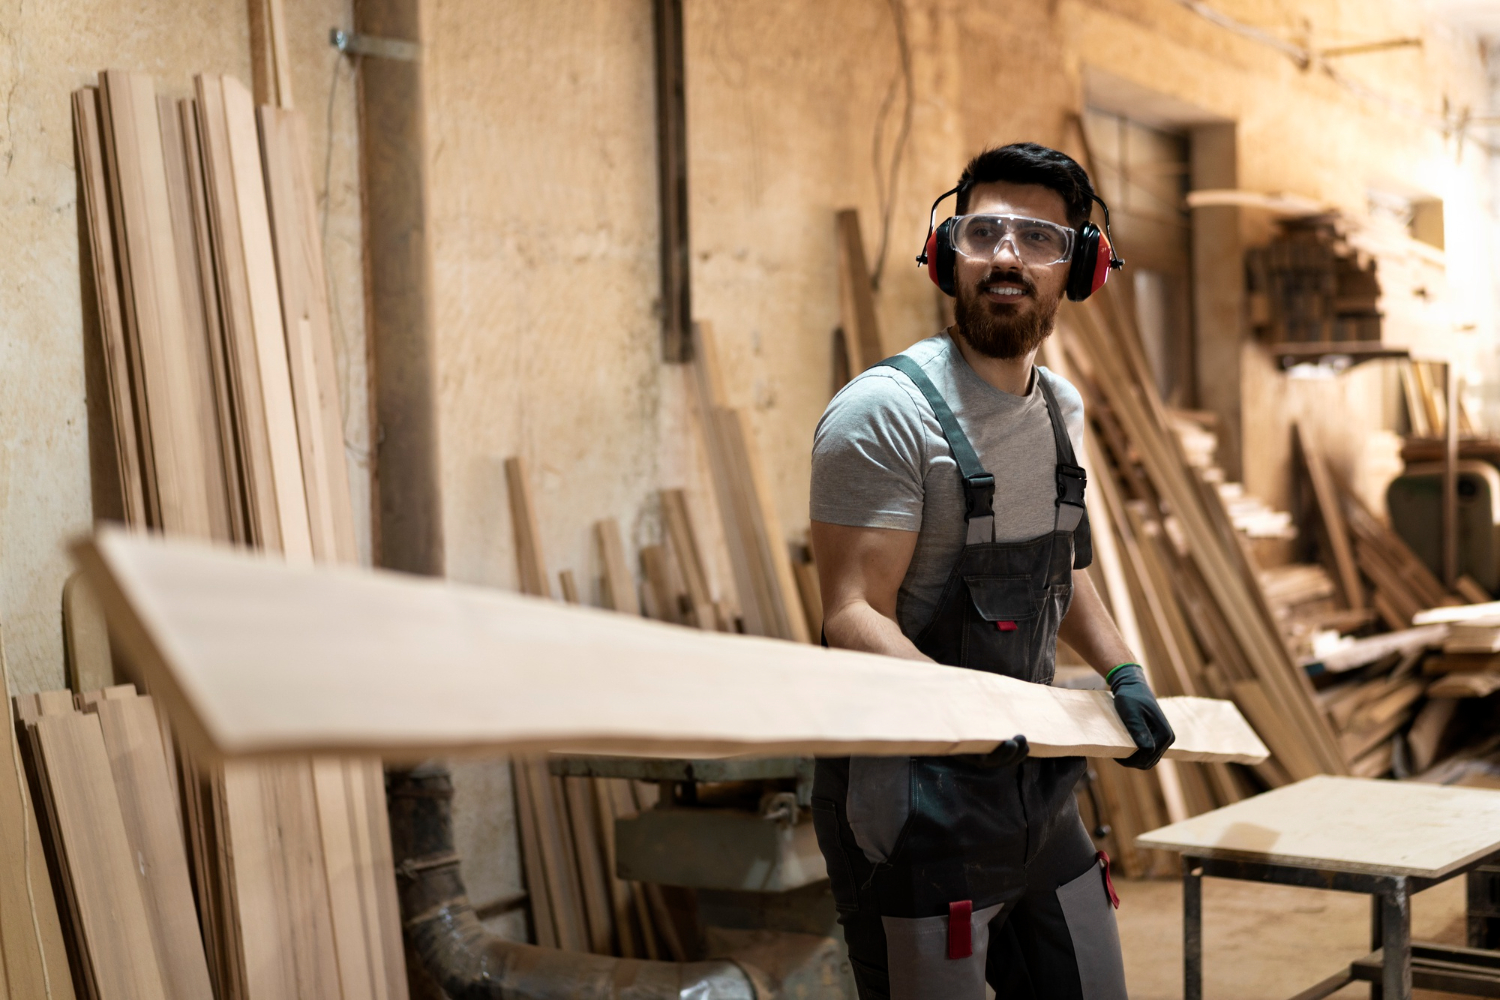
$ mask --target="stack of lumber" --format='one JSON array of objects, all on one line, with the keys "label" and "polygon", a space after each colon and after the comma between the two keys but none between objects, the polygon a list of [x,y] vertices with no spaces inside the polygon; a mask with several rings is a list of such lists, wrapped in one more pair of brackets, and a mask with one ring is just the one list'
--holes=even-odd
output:
[{"label": "stack of lumber", "polygon": [[[1318,773],[1345,773],[1348,764],[1305,673],[1292,660],[1247,552],[1216,490],[1187,461],[1153,381],[1128,314],[1107,291],[1067,313],[1059,338],[1069,377],[1083,394],[1098,451],[1092,462],[1090,493],[1103,498],[1108,517],[1093,516],[1095,538],[1112,527],[1136,594],[1134,603],[1153,682],[1168,694],[1200,694],[1233,698],[1270,748],[1274,758],[1254,770],[1261,783],[1275,786]],[[1188,778],[1183,785],[1184,794],[1205,804],[1223,804],[1241,793],[1244,775],[1209,771],[1201,782]]]},{"label": "stack of lumber", "polygon": [[1333,218],[1320,216],[1282,221],[1280,234],[1265,247],[1248,250],[1246,256],[1251,319],[1267,340],[1274,343],[1297,342],[1380,341],[1382,319],[1377,307],[1380,291],[1374,261],[1348,245]]},{"label": "stack of lumber", "polygon": [[[0,651],[0,728],[4,729],[6,748],[0,754],[0,959],[0,996],[11,998],[47,998],[51,1000],[71,1000],[84,991],[75,992],[59,905],[51,878],[40,824],[48,819],[32,803],[11,706],[7,674]],[[47,703],[71,711],[72,701],[65,691],[46,694]],[[20,735],[29,742],[31,737],[23,730]],[[27,705],[37,705],[34,695]]]},{"label": "stack of lumber", "polygon": [[[511,765],[533,940],[543,946],[604,955],[686,960],[687,954],[660,886],[624,881],[616,876],[614,821],[634,815],[642,806],[640,790],[626,780],[550,775],[545,758],[519,757]],[[721,610],[711,597],[684,491],[670,488],[659,495],[665,543],[643,547],[640,555],[646,584],[640,587],[626,560],[619,522],[609,517],[593,525],[603,571],[600,590],[606,607],[629,614],[641,614],[644,605],[651,618],[725,632]],[[515,455],[505,465],[522,592],[550,599],[552,593],[527,462]],[[570,570],[559,573],[564,600],[572,604],[585,603]]]},{"label": "stack of lumber", "polygon": [[[186,101],[158,97],[150,76],[111,69],[73,100],[89,269],[96,295],[123,505],[129,525],[175,535],[253,546],[297,563],[358,561],[323,261],[304,123],[293,110],[255,106],[248,90],[235,79],[203,73]],[[382,769],[375,759],[296,758],[272,763],[215,764],[183,752],[173,780],[197,908],[193,932],[217,997],[405,998],[406,986]],[[60,794],[49,761],[34,791],[43,798]],[[133,807],[122,792],[118,805],[128,817]]]},{"label": "stack of lumber", "polygon": [[174,770],[153,703],[126,685],[74,697],[64,692],[17,696],[12,705],[41,820],[41,838],[61,892],[62,921],[76,989],[79,996],[209,997],[211,989],[203,942],[198,930],[179,817]]},{"label": "stack of lumber", "polygon": [[744,633],[804,642],[813,641],[799,595],[787,544],[746,411],[728,406],[716,339],[710,324],[702,321],[694,323],[694,383],[696,408],[709,463],[743,621]]}]

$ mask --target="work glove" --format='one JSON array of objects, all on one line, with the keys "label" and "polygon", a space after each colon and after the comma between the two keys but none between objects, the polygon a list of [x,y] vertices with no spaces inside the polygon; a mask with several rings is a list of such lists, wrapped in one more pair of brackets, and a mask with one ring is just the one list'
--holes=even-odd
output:
[{"label": "work glove", "polygon": [[1029,755],[1029,745],[1025,735],[1019,735],[999,743],[992,751],[979,757],[980,766],[991,768],[997,768],[1011,766],[1019,763]]},{"label": "work glove", "polygon": [[1139,749],[1135,754],[1119,761],[1123,766],[1145,770],[1154,767],[1175,740],[1175,735],[1162,710],[1146,682],[1143,668],[1136,664],[1125,664],[1116,667],[1106,676],[1114,697],[1114,706],[1127,731]]}]

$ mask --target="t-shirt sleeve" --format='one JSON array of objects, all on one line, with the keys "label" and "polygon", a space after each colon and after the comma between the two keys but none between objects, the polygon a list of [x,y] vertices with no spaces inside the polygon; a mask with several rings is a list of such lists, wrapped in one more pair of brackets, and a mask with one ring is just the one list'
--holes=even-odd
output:
[{"label": "t-shirt sleeve", "polygon": [[923,473],[926,467],[922,411],[903,377],[881,373],[864,375],[847,385],[830,403],[817,427],[812,454],[810,513],[812,520],[842,525],[916,531],[920,529],[924,496]]}]

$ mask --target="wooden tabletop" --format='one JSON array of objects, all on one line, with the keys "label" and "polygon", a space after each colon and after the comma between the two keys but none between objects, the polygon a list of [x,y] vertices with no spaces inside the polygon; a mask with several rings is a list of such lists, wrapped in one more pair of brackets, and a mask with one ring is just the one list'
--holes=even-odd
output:
[{"label": "wooden tabletop", "polygon": [[1317,776],[1139,836],[1137,846],[1177,851],[1199,856],[1232,858],[1316,869],[1384,875],[1441,878],[1500,849],[1500,791],[1383,780]]}]

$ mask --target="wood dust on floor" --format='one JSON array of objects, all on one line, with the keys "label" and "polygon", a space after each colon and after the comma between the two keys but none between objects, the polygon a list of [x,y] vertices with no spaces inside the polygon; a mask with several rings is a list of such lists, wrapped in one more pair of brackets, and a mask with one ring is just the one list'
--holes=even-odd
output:
[{"label": "wood dust on floor", "polygon": [[[1210,1000],[1285,1000],[1369,952],[1370,896],[1208,878],[1204,880],[1204,996]],[[1121,900],[1118,919],[1131,1000],[1182,1000],[1182,905],[1179,880],[1118,880],[1114,882]],[[1465,881],[1461,876],[1413,897],[1413,939],[1463,945],[1465,941]],[[1366,983],[1352,983],[1332,996],[1338,1000],[1364,1000],[1370,990]],[[1447,1000],[1452,994],[1415,990],[1414,1000]]]}]

